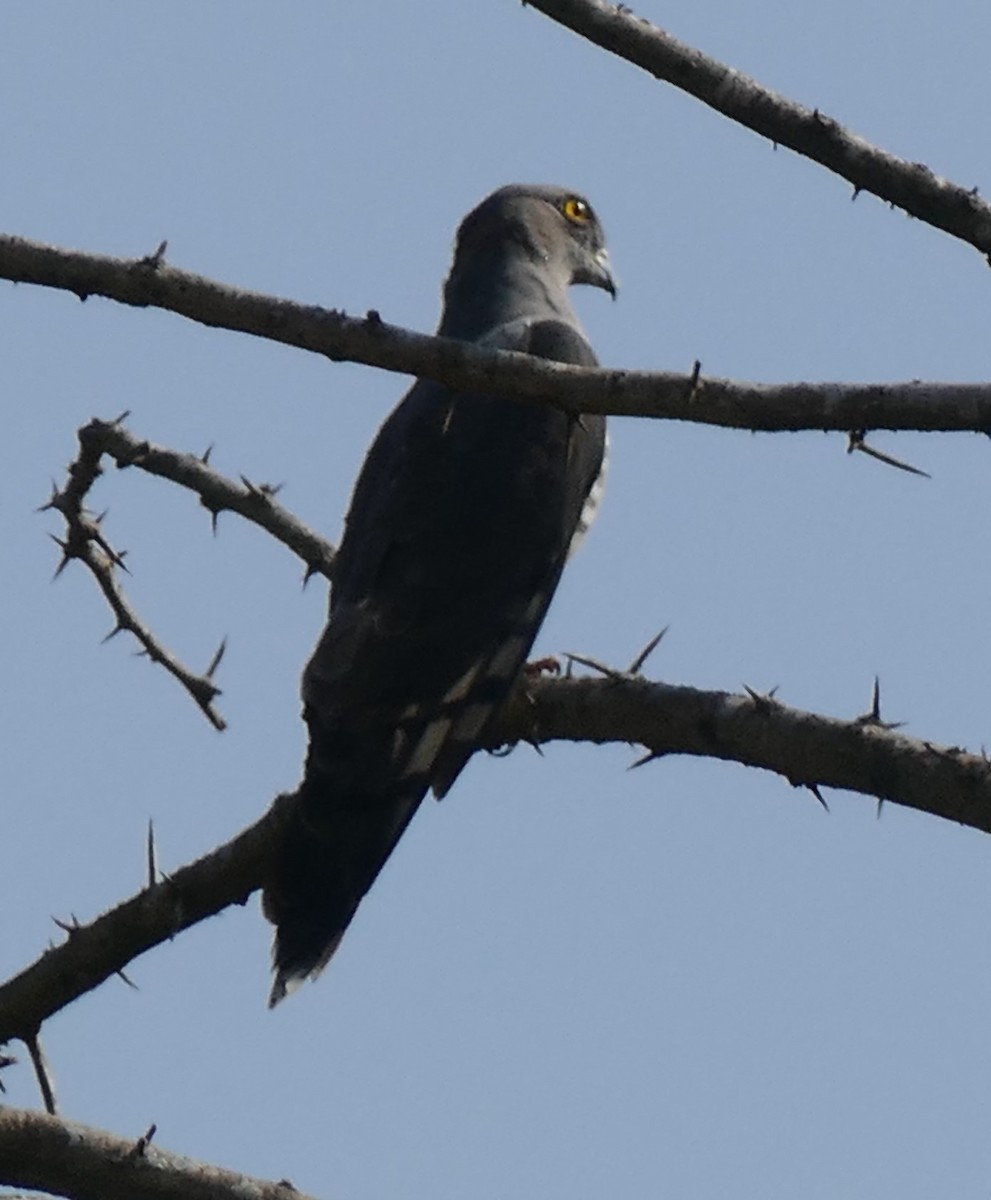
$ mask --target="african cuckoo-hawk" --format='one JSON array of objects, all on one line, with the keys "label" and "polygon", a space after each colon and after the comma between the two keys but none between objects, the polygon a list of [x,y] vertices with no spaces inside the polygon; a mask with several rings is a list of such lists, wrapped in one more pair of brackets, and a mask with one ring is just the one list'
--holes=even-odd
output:
[{"label": "african cuckoo-hawk", "polygon": [[[590,497],[603,465],[605,419],[570,415],[553,405],[454,390],[420,379],[383,424],[356,482],[334,571],[329,621],[303,674],[302,692],[309,737],[305,774],[263,898],[266,914],[276,927],[272,1005],[298,982],[321,971],[427,791],[443,797],[481,742],[520,672],[549,605],[573,540],[587,522]],[[615,293],[600,225],[589,203],[575,192],[551,186],[511,185],[497,190],[466,216],[459,229],[438,334],[583,366],[597,363],[567,296],[570,284],[585,283]]]}]

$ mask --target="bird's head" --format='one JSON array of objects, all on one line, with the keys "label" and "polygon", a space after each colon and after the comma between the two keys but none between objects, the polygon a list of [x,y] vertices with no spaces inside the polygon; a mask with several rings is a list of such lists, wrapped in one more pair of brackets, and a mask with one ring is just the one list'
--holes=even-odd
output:
[{"label": "bird's head", "polygon": [[586,284],[604,289],[615,299],[616,284],[611,270],[602,227],[590,203],[578,192],[557,186],[512,184],[493,192],[465,217],[458,231],[455,248],[455,268],[460,260],[484,258],[502,252],[524,255],[563,288],[573,284]]}]

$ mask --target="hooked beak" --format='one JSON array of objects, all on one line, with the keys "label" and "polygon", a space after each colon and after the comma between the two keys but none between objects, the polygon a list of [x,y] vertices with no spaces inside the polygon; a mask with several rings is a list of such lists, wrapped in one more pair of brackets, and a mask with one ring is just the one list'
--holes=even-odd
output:
[{"label": "hooked beak", "polygon": [[617,295],[617,285],[612,270],[607,250],[603,247],[587,258],[582,268],[575,276],[575,283],[583,283],[603,289],[615,300]]}]

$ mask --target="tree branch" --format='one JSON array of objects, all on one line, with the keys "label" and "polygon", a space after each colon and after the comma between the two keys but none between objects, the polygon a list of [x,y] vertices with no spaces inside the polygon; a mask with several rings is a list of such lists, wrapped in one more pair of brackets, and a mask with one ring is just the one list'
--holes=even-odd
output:
[{"label": "tree branch", "polygon": [[874,711],[852,720],[841,720],[788,707],[772,697],[750,692],[742,695],[653,682],[620,672],[604,678],[542,679],[517,690],[499,728],[507,740],[623,742],[646,746],[650,759],[679,754],[716,758],[776,772],[794,786],[840,788],[923,811],[991,834],[991,763],[987,758],[900,734]]},{"label": "tree branch", "polygon": [[220,693],[212,678],[223,655],[225,643],[221,644],[207,670],[202,675],[191,671],[159,640],[137,615],[120,586],[117,575],[118,569],[124,569],[124,554],[114,550],[101,530],[102,517],[94,515],[84,508],[84,501],[91,487],[102,472],[100,448],[88,434],[91,426],[79,431],[80,453],[68,468],[68,479],[61,492],[56,488],[43,508],[57,510],[66,521],[67,532],[64,540],[55,538],[62,550],[62,558],[55,574],[59,575],[70,560],[79,559],[90,570],[114,615],[115,623],[108,638],[124,631],[130,632],[140,644],[145,655],[165,668],[183,687],[215,728],[222,731],[227,725],[212,703]]},{"label": "tree branch", "polygon": [[874,146],[816,109],[807,108],[765,87],[743,73],[683,43],[623,6],[600,0],[526,0],[532,6],[589,41],[647,71],[656,78],[675,85],[722,114],[771,140],[823,165],[852,183],[856,192],[867,191],[971,245],[991,261],[991,205],[979,198],[976,188],[966,189],[934,174],[926,165],[905,160]]},{"label": "tree branch", "polygon": [[107,1200],[121,1196],[133,1200],[311,1200],[287,1181],[264,1181],[166,1152],[151,1144],[149,1135],[128,1141],[101,1130],[30,1111],[0,1107],[0,1183],[31,1188],[77,1200]]},{"label": "tree branch", "polygon": [[210,450],[200,457],[155,445],[132,434],[122,426],[123,417],[110,422],[94,419],[77,432],[82,455],[110,455],[120,468],[135,466],[148,473],[171,481],[196,493],[214,519],[223,511],[234,512],[264,529],[301,559],[305,564],[307,577],[318,573],[331,580],[335,547],[275,500],[279,487],[266,484],[256,484],[242,476],[239,484],[209,467]]},{"label": "tree branch", "polygon": [[227,843],[152,886],[145,888],[88,924],[67,928],[67,941],[48,949],[29,967],[0,986],[0,1045],[14,1038],[27,1042],[38,1033],[43,1021],[123,969],[141,953],[171,938],[182,930],[234,904],[245,904],[252,892],[261,886],[271,851],[284,819],[286,800],[281,796],[260,820]]},{"label": "tree branch", "polygon": [[374,311],[364,318],[238,289],[167,266],[161,258],[125,260],[64,250],[9,236],[0,236],[0,278],[69,290],[83,298],[97,294],[129,305],[159,307],[206,325],[248,333],[324,355],[335,361],[348,360],[439,381],[458,389],[555,403],[567,411],[672,419],[750,430],[773,431],[870,429],[987,432],[991,429],[991,385],[908,382],[864,384],[821,383],[759,384],[701,377],[698,369],[687,374],[575,367],[509,351],[484,349],[455,339],[431,337],[388,325]]},{"label": "tree branch", "polygon": [[[868,714],[847,722],[791,708],[766,695],[713,692],[652,682],[627,672],[613,671],[604,678],[526,679],[509,702],[492,737],[492,746],[525,741],[537,744],[560,740],[640,744],[648,749],[646,761],[675,753],[711,757],[771,771],[818,796],[821,787],[841,788],[921,810],[984,832],[991,832],[991,764],[986,758],[902,735],[882,721],[876,703]],[[116,906],[89,924],[70,928],[68,938],[0,987],[0,1042],[34,1037],[47,1018],[124,968],[136,956],[233,903],[245,903],[251,892],[261,886],[291,796],[282,796],[261,820],[230,842]]]},{"label": "tree branch", "polygon": [[93,516],[83,505],[87,495],[102,472],[100,461],[105,452],[121,467],[134,466],[177,483],[197,493],[215,523],[220,511],[233,511],[263,528],[305,561],[307,579],[316,572],[331,578],[334,548],[275,500],[276,488],[266,484],[257,485],[244,478],[240,485],[207,467],[209,452],[201,458],[152,445],[135,437],[122,426],[123,415],[112,422],[95,419],[77,431],[81,452],[68,468],[68,479],[61,491],[56,488],[44,508],[58,510],[67,524],[65,540],[56,539],[63,551],[57,574],[74,558],[87,565],[114,614],[115,625],[108,637],[127,630],[138,640],[144,654],[161,665],[178,681],[217,730],[224,730],[225,722],[212,703],[221,691],[212,680],[226,648],[223,641],[205,672],[198,674],[187,668],[139,618],[119,584],[117,571],[124,568],[124,555],[113,550],[102,531],[101,518]]}]

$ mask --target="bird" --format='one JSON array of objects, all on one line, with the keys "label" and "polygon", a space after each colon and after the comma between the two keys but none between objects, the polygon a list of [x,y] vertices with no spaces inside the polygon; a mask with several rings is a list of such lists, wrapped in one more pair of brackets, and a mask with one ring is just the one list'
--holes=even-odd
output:
[{"label": "bird", "polygon": [[[571,414],[550,403],[459,390],[420,378],[387,418],[369,450],[355,484],[333,568],[328,621],[303,672],[301,691],[309,741],[304,768],[263,892],[263,912],[275,928],[270,1008],[326,966],[365,896],[429,790],[442,798],[483,741],[522,671],[568,557],[596,505],[605,452],[605,418]],[[492,192],[465,216],[458,229],[437,334],[586,367],[598,364],[567,294],[574,283],[617,294],[600,220],[586,197],[558,186],[513,184]]]}]

